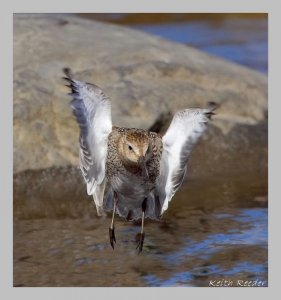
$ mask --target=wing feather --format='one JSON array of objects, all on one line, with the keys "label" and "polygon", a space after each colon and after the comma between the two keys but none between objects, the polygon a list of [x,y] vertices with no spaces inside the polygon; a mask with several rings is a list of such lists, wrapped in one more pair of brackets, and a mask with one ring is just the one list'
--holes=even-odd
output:
[{"label": "wing feather", "polygon": [[105,166],[107,154],[107,148],[108,136],[112,130],[111,111],[111,104],[109,100],[98,86],[73,79],[70,69],[64,69],[65,76],[64,79],[68,81],[71,92],[70,94],[73,98],[71,102],[73,113],[80,128],[79,144],[80,144],[79,154],[80,160],[80,167],[87,186],[87,193],[93,196],[97,208],[98,214],[102,214],[100,207],[102,207],[105,183]]},{"label": "wing feather", "polygon": [[196,109],[187,109],[176,113],[167,131],[163,137],[163,151],[160,164],[160,175],[157,181],[156,188],[156,193],[159,197],[160,202],[162,207],[161,214],[168,208],[168,205],[172,198],[183,182],[187,168],[187,160],[194,146],[207,127],[207,124],[213,114],[213,112],[218,106],[214,103],[212,101],[206,109],[194,108]]}]

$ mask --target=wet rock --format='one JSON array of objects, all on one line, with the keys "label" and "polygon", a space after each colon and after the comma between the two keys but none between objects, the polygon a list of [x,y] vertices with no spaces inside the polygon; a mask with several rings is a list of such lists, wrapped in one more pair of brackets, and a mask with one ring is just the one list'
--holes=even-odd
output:
[{"label": "wet rock", "polygon": [[14,18],[14,172],[18,173],[29,169],[34,170],[78,164],[78,128],[72,116],[66,88],[62,79],[62,67],[71,67],[77,78],[98,84],[112,100],[112,110],[113,122],[118,125],[165,131],[174,113],[180,109],[197,106],[205,106],[208,101],[215,101],[221,105],[208,131],[199,143],[190,160],[190,175],[206,175],[250,169],[267,172],[267,80],[266,76],[250,69],[228,62],[186,46],[167,41],[147,34],[124,27],[105,24],[83,19],[72,15],[25,15],[17,14]]}]

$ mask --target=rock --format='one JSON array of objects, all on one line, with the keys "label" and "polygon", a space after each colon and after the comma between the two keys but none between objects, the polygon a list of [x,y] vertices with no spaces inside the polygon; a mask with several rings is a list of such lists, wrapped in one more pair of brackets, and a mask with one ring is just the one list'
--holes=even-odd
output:
[{"label": "rock", "polygon": [[189,47],[171,42],[125,27],[100,23],[70,15],[15,14],[14,19],[14,173],[25,171],[67,166],[78,164],[78,127],[71,113],[67,91],[62,78],[62,67],[70,67],[77,78],[99,85],[112,100],[112,111],[113,121],[116,125],[158,130],[164,132],[176,110],[197,106],[202,107],[209,101],[215,101],[221,105],[208,131],[204,135],[194,151],[190,160],[190,176],[212,175],[217,173],[250,171],[267,172],[267,79],[265,75],[238,65],[204,53]]}]

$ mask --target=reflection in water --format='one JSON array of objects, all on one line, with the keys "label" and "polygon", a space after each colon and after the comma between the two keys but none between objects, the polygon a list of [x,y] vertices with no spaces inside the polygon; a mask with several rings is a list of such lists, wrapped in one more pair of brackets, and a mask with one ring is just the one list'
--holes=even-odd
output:
[{"label": "reflection in water", "polygon": [[[267,196],[267,183],[262,175],[253,174],[235,177],[189,179],[172,201],[161,222],[145,220],[146,239],[142,255],[136,255],[135,235],[139,232],[139,222],[127,222],[120,218],[116,219],[116,233],[117,243],[114,252],[108,242],[108,225],[111,217],[97,218],[88,197],[83,194],[84,187],[79,170],[57,170],[29,173],[15,178],[14,203],[14,286],[178,286],[208,286],[211,280],[220,280],[223,276],[224,280],[263,280],[267,282]],[[32,186],[32,190],[23,192],[25,186]]]},{"label": "reflection in water", "polygon": [[[196,278],[201,277],[206,277],[214,279],[219,276],[231,281],[233,277],[238,277],[238,279],[245,280],[245,275],[255,278],[256,276],[260,280],[267,280],[267,265],[266,261],[260,262],[255,262],[255,253],[250,253],[250,255],[240,259],[233,265],[225,266],[223,260],[218,264],[212,264],[213,255],[228,252],[235,250],[248,252],[246,246],[255,246],[259,252],[263,248],[266,252],[267,246],[267,209],[261,208],[252,209],[243,209],[239,211],[235,211],[232,215],[220,213],[213,216],[223,222],[236,221],[241,224],[236,224],[235,228],[228,230],[224,233],[209,234],[207,237],[200,241],[195,240],[191,238],[185,238],[185,242],[183,247],[173,253],[164,255],[162,258],[172,271],[176,266],[184,264],[184,262],[195,257],[207,262],[206,266],[200,267],[193,266],[189,271],[179,272],[170,275],[169,279],[162,279],[153,274],[145,276],[148,285],[155,286],[167,286],[184,285],[191,286],[196,285]],[[231,259],[230,255],[227,259]]]},{"label": "reflection in water", "polygon": [[[75,168],[63,168],[30,172],[14,175],[14,286],[202,286],[208,286],[211,280],[263,280],[267,283],[267,174],[257,172],[212,178],[188,178],[187,182],[176,195],[161,222],[145,221],[146,238],[143,253],[137,256],[134,238],[139,229],[139,224],[125,222],[121,219],[116,219],[116,231],[117,245],[113,252],[108,241],[108,230],[109,218],[96,218],[94,207],[87,196],[80,172]],[[265,17],[253,18],[190,19],[179,19],[177,15],[165,14],[166,18],[178,18],[159,24],[145,21],[137,24],[131,21],[125,24],[175,41],[187,44],[264,72],[267,72],[267,22]],[[120,22],[120,14],[114,14],[109,21]],[[236,167],[228,166],[231,171]]]}]

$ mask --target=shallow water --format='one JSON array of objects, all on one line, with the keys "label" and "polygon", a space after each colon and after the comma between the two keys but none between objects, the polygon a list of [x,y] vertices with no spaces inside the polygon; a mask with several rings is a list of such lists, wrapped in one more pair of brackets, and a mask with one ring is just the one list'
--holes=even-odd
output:
[{"label": "shallow water", "polygon": [[[27,178],[15,178],[14,182],[18,185],[19,179],[27,186],[34,186],[30,192],[23,193],[16,187],[14,191],[15,200],[14,205],[14,286],[208,286],[212,284],[220,284],[236,286],[250,280],[262,282],[263,286],[267,286],[267,240],[268,236],[267,225],[267,184],[263,177],[252,174],[236,177],[188,179],[172,201],[168,210],[160,222],[145,220],[146,237],[143,251],[139,256],[136,251],[135,237],[140,229],[140,222],[127,222],[119,218],[115,221],[117,242],[114,252],[111,248],[108,238],[108,227],[110,223],[110,217],[99,218],[95,216],[95,209],[84,192],[84,185],[77,175],[76,169],[61,171],[61,173],[48,172],[21,175]],[[51,184],[55,188],[49,195],[43,187]],[[59,195],[52,181],[56,181],[63,192]],[[38,210],[45,212],[45,216],[39,214]],[[61,178],[65,178],[65,184]]]},{"label": "shallow water", "polygon": [[[178,250],[172,253],[166,255],[162,258],[172,271],[168,279],[163,279],[154,274],[147,275],[145,278],[148,285],[155,286],[173,286],[177,285],[192,286],[204,286],[211,281],[218,281],[222,279],[233,282],[233,286],[237,284],[237,280],[260,280],[264,281],[263,285],[267,286],[267,263],[258,257],[266,254],[267,248],[267,209],[263,208],[254,208],[250,209],[242,209],[228,214],[220,213],[212,216],[219,219],[223,222],[239,221],[234,228],[230,228],[222,232],[209,234],[201,240],[197,240],[189,237],[184,237],[184,245]],[[198,267],[197,265],[178,273],[177,266],[184,264],[188,260],[194,259],[201,260]],[[234,252],[238,256],[234,261],[232,256]],[[214,258],[221,255],[221,259]]]},{"label": "shallow water", "polygon": [[[135,236],[140,231],[140,223],[127,222],[119,218],[115,221],[117,243],[114,252],[109,244],[108,235],[110,216],[102,218],[96,217],[94,204],[86,194],[85,186],[77,168],[62,168],[22,173],[14,175],[14,286],[213,286],[240,286],[244,284],[267,286],[268,272],[268,258],[267,243],[268,237],[267,180],[267,172],[255,170],[237,174],[229,174],[227,169],[224,175],[205,178],[194,178],[189,176],[170,204],[169,208],[160,222],[145,220],[146,237],[143,251],[139,256],[136,251]],[[243,17],[239,15],[227,17],[198,14],[197,18],[189,14],[166,14],[157,16],[120,14],[106,15],[101,14],[88,17],[129,26],[179,42],[187,44],[266,73],[267,69],[267,21],[265,15]],[[232,165],[229,170],[235,169]]]}]

